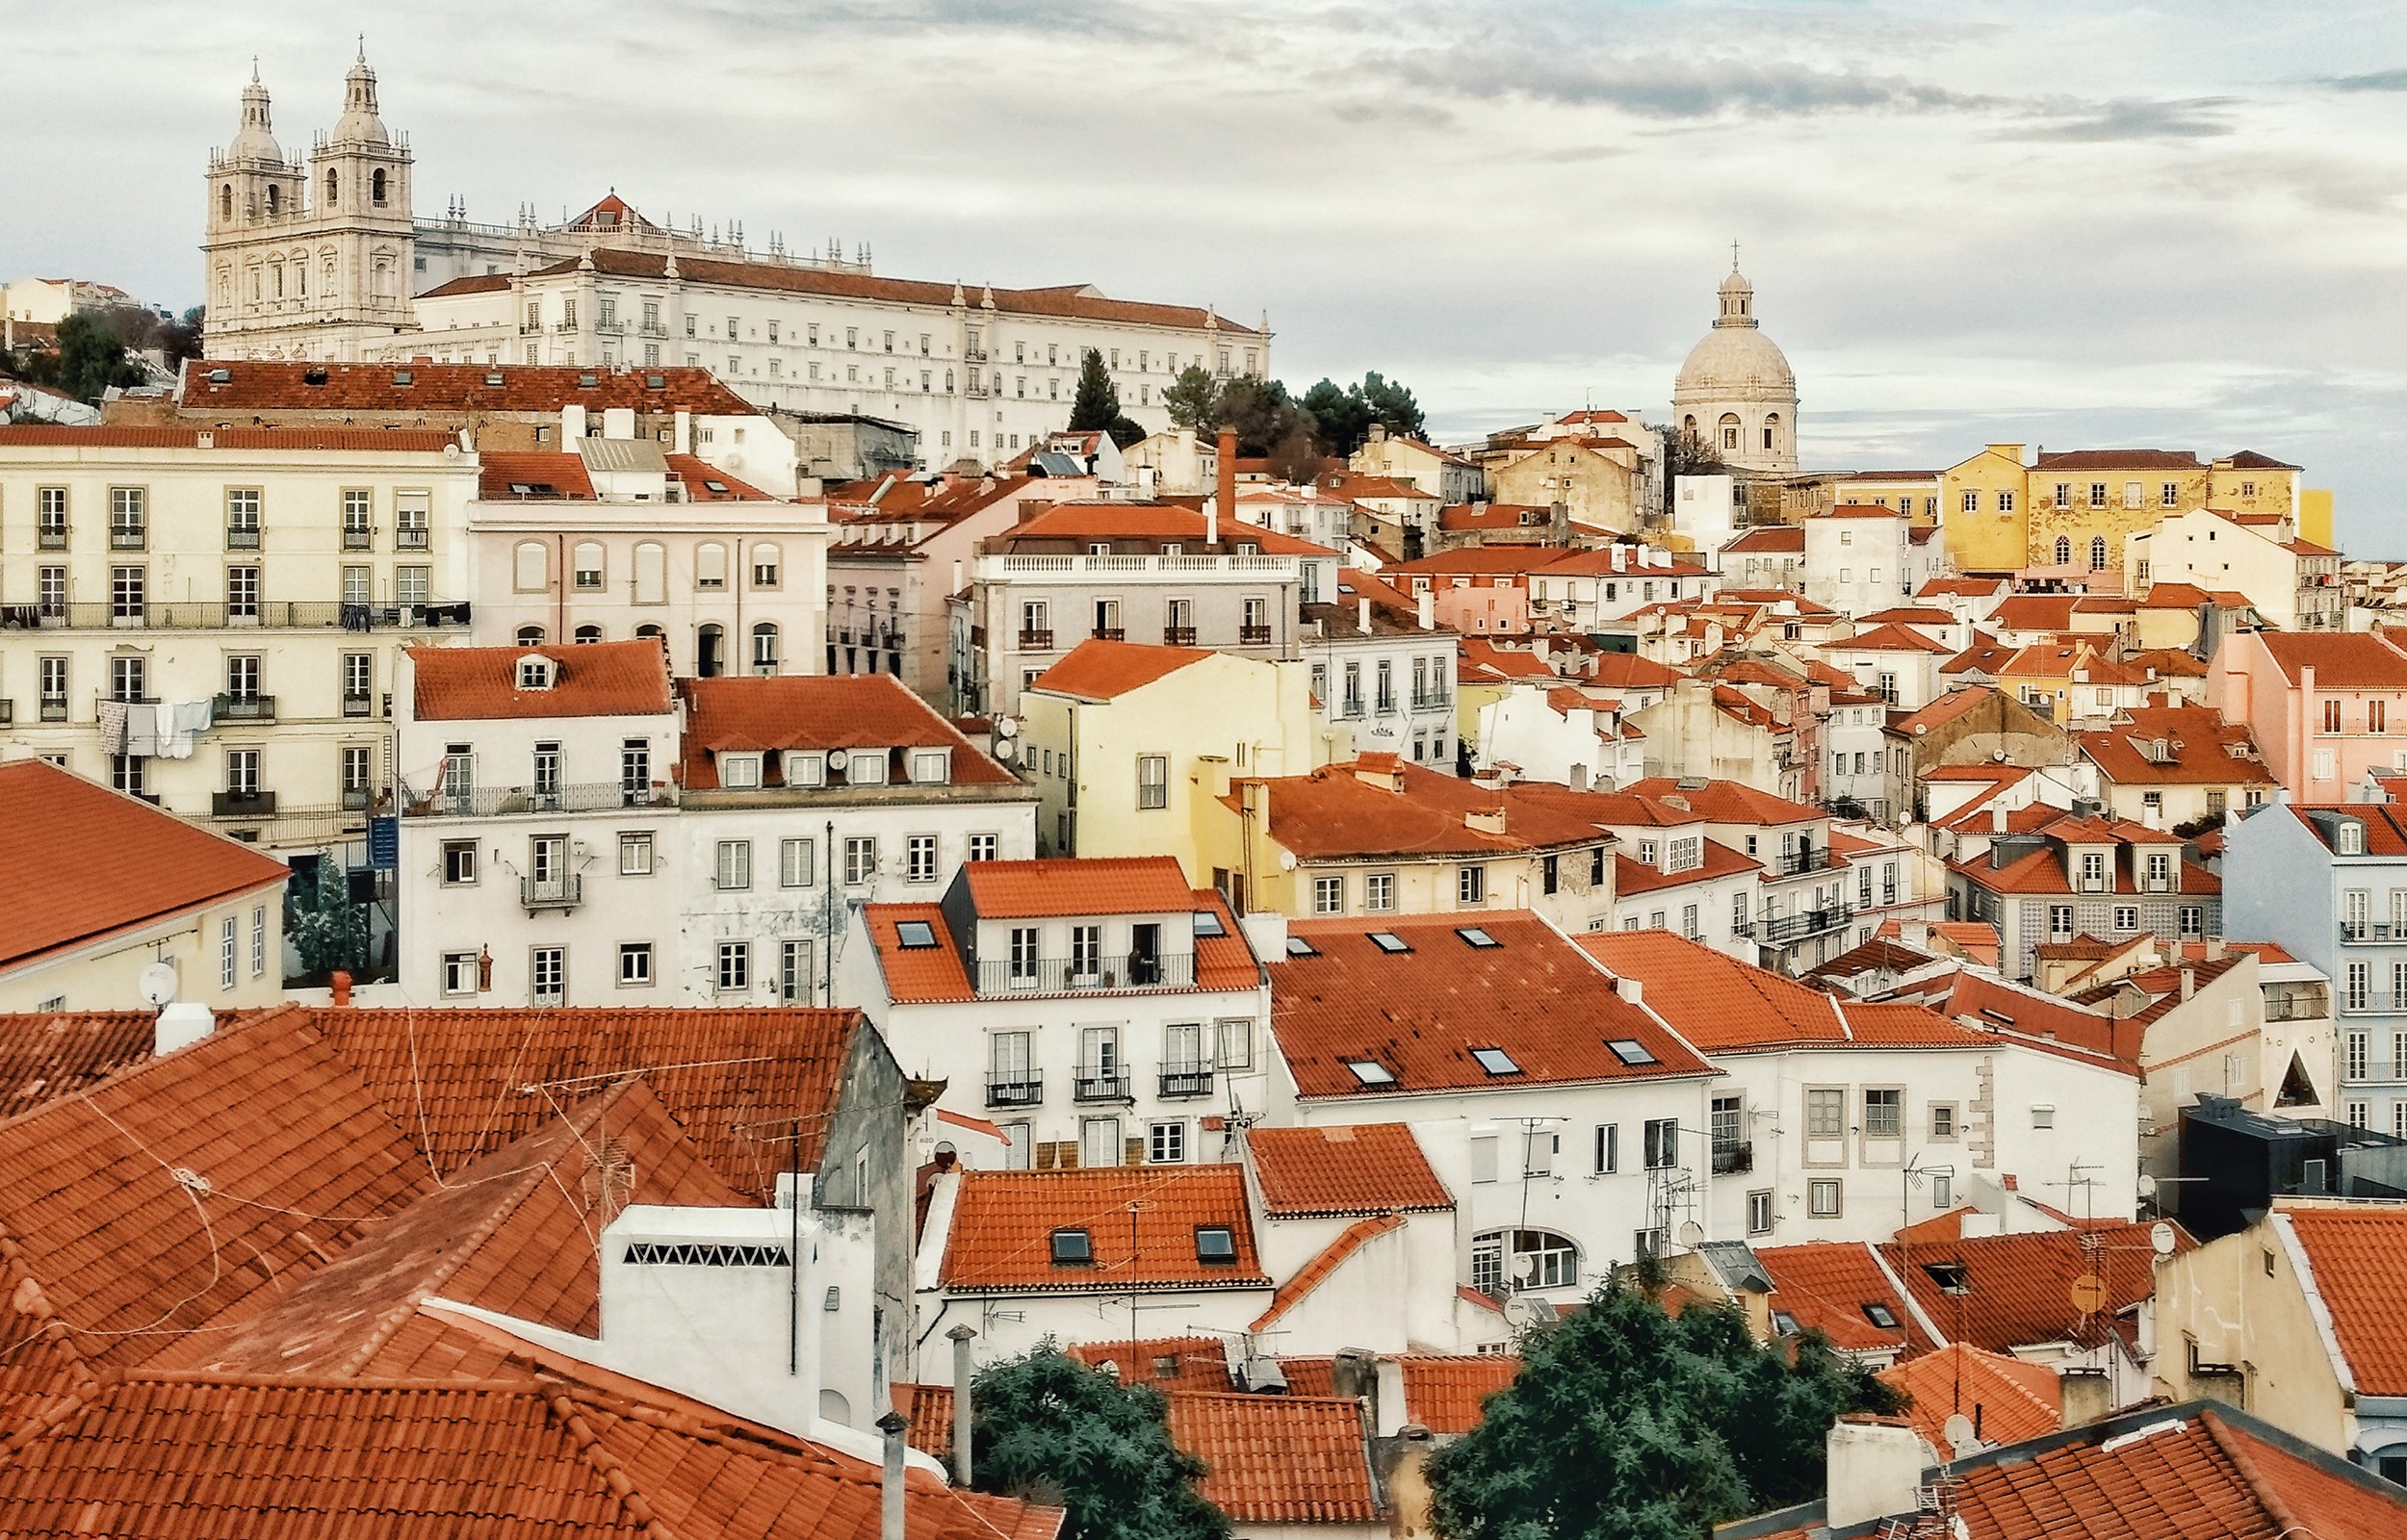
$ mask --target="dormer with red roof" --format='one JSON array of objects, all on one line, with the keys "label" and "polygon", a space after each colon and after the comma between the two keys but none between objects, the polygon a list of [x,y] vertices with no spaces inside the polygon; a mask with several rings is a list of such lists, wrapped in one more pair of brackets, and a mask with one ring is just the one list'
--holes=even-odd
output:
[{"label": "dormer with red roof", "polygon": [[2189,860],[2178,836],[2130,821],[2096,814],[2090,804],[2046,822],[2032,834],[1992,834],[1984,857],[1949,861],[1948,918],[1988,922],[1998,929],[2007,974],[2018,979],[2032,976],[2035,945],[2084,935],[2113,939],[2150,932],[2166,944],[2222,935],[2222,884],[2213,872]]}]

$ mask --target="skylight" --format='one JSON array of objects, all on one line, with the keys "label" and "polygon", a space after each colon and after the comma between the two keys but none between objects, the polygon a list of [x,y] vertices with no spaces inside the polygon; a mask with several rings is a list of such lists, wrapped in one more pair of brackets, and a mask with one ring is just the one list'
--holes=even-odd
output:
[{"label": "skylight", "polygon": [[1050,1235],[1050,1259],[1054,1266],[1084,1266],[1093,1264],[1093,1257],[1090,1233],[1084,1228],[1065,1228],[1053,1230]]},{"label": "skylight", "polygon": [[1216,910],[1194,911],[1193,920],[1194,934],[1199,937],[1212,937],[1225,936],[1227,932]]},{"label": "skylight", "polygon": [[498,387],[505,384],[505,376],[498,371],[486,372],[485,378],[485,384],[490,387]]},{"label": "skylight", "polygon": [[414,381],[414,374],[412,371],[406,370],[397,370],[393,376],[393,383],[397,386],[410,386]]},{"label": "skylight", "polygon": [[1923,1270],[1945,1292],[1952,1295],[1970,1294],[1969,1277],[1965,1266],[1959,1262],[1923,1263]]},{"label": "skylight", "polygon": [[1866,1301],[1861,1307],[1866,1318],[1875,1325],[1882,1329],[1895,1329],[1898,1324],[1898,1319],[1885,1303],[1878,1301]]},{"label": "skylight", "polygon": [[1412,949],[1401,937],[1391,932],[1381,931],[1369,933],[1368,939],[1383,952],[1392,954],[1409,952]]},{"label": "skylight", "polygon": [[1634,1040],[1609,1040],[1607,1045],[1624,1065],[1640,1065],[1659,1063],[1658,1059],[1642,1043]]},{"label": "skylight", "polygon": [[1782,1336],[1793,1336],[1799,1333],[1799,1324],[1794,1315],[1784,1311],[1773,1311],[1772,1317],[1775,1334]]},{"label": "skylight", "polygon": [[1487,1073],[1497,1076],[1517,1074],[1521,1069],[1503,1049],[1490,1047],[1471,1049],[1472,1057]]},{"label": "skylight", "polygon": [[1314,947],[1303,937],[1291,936],[1286,939],[1285,948],[1286,954],[1291,957],[1309,957],[1319,955]]},{"label": "skylight", "polygon": [[1456,930],[1456,934],[1471,947],[1482,949],[1501,947],[1501,943],[1481,927],[1462,927]]},{"label": "skylight", "polygon": [[720,479],[705,478],[704,483],[706,489],[714,494],[727,494],[729,490],[728,484]]},{"label": "skylight", "polygon": [[1237,1258],[1232,1227],[1218,1225],[1197,1226],[1195,1233],[1196,1254],[1200,1262],[1210,1264],[1233,1264]]},{"label": "skylight", "polygon": [[664,389],[665,380],[663,375],[656,373],[646,375],[646,388],[653,390]]},{"label": "skylight", "polygon": [[1395,1076],[1379,1062],[1370,1060],[1346,1061],[1349,1069],[1361,1085],[1372,1087],[1394,1085]]},{"label": "skylight", "polygon": [[903,920],[896,925],[896,936],[899,946],[905,949],[928,949],[937,945],[932,926],[929,922],[921,920]]}]

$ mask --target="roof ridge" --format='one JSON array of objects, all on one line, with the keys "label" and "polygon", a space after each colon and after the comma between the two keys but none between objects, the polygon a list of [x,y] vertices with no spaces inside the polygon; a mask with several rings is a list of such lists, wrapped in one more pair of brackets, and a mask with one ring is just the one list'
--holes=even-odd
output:
[{"label": "roof ridge", "polygon": [[599,1480],[616,1496],[627,1515],[645,1527],[645,1532],[656,1540],[676,1540],[674,1532],[659,1519],[650,1501],[636,1487],[622,1459],[605,1444],[569,1393],[565,1382],[546,1375],[535,1382],[553,1418],[556,1419],[578,1455],[591,1467]]},{"label": "roof ridge", "polygon": [[104,1370],[90,1383],[42,1405],[0,1440],[0,1465],[17,1458],[35,1445],[78,1420],[122,1380],[117,1371]]},{"label": "roof ridge", "polygon": [[2236,1434],[2211,1407],[2200,1411],[2198,1421],[2203,1430],[2244,1480],[2251,1494],[2283,1534],[2296,1533],[2313,1534],[2316,1531],[2297,1515],[2272,1486],[2251,1453],[2244,1449]]}]

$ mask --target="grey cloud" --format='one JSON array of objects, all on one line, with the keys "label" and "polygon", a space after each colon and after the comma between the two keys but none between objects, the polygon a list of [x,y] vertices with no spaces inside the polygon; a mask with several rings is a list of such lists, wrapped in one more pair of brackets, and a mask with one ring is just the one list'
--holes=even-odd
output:
[{"label": "grey cloud", "polygon": [[2237,97],[2218,96],[2173,100],[2126,99],[2090,104],[2053,101],[2042,104],[2038,110],[2055,119],[2009,129],[1999,136],[2004,139],[2079,142],[2116,142],[2139,140],[2220,137],[2235,132],[2224,112],[2239,102]]},{"label": "grey cloud", "polygon": [[1627,56],[1501,42],[1395,55],[1375,63],[1405,84],[1480,99],[1514,97],[1571,106],[1602,105],[1654,119],[1798,116],[1831,112],[1954,110],[1989,104],[1992,98],[1964,95],[1900,76],[1833,72],[1799,64]]},{"label": "grey cloud", "polygon": [[2407,91],[2407,68],[2395,68],[2377,72],[2328,78],[2321,83],[2334,90],[2350,92],[2374,91],[2385,92]]}]

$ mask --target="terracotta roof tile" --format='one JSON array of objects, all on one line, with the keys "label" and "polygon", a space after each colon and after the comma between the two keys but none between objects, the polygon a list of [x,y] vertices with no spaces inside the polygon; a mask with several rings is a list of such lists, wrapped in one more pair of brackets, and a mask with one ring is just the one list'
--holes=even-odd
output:
[{"label": "terracotta roof tile", "polygon": [[1946,1451],[1945,1424],[1956,1412],[1973,1419],[1981,1438],[1992,1444],[2014,1444],[2057,1431],[2061,1424],[2061,1384],[2056,1370],[1954,1342],[1944,1348],[1909,1358],[1880,1373],[1878,1377],[1913,1399],[1906,1414],[1935,1449]]},{"label": "terracotta roof tile", "polygon": [[1232,1388],[1225,1340],[1219,1337],[1193,1336],[1146,1340],[1083,1343],[1069,1347],[1068,1353],[1094,1368],[1113,1364],[1122,1384],[1147,1383],[1163,1390],[1227,1391]]},{"label": "terracotta roof tile", "polygon": [[[1970,1237],[1904,1251],[1894,1242],[1878,1247],[1885,1260],[1946,1337],[2002,1354],[2032,1345],[2071,1341],[2089,1347],[2103,1341],[2117,1314],[2153,1295],[2154,1258],[2148,1224],[2119,1222],[2072,1230]],[[2104,1308],[2085,1317],[2073,1298],[2075,1282],[2095,1269],[2105,1287]],[[1962,1276],[1962,1292],[1951,1293],[1941,1275]],[[2195,1244],[2175,1225],[2178,1249],[2188,1250]]]},{"label": "terracotta roof tile", "polygon": [[2317,688],[2407,688],[2407,654],[2370,632],[2288,632],[2259,631],[2254,634],[2291,683],[2299,684],[2306,670],[2314,670]]},{"label": "terracotta roof tile", "polygon": [[[1290,953],[1272,964],[1274,1025],[1279,1050],[1301,1096],[1318,1097],[1527,1087],[1708,1073],[1711,1067],[1643,1011],[1620,998],[1604,971],[1561,935],[1528,912],[1499,911],[1292,923]],[[1476,1049],[1500,1049],[1514,1067],[1492,1074],[1473,1056]],[[1369,939],[1374,931],[1401,937],[1410,951],[1390,953]],[[1634,1064],[1608,1046],[1613,1040],[1633,1043],[1643,1053]],[[1365,1081],[1353,1064],[1374,1065],[1389,1079]],[[1496,944],[1477,946],[1458,933],[1475,927]],[[1312,949],[1299,956],[1297,940]]]},{"label": "terracotta roof tile", "polygon": [[184,822],[159,809],[37,758],[0,764],[0,890],[14,896],[0,906],[0,970],[17,967],[194,908],[233,899],[290,879],[289,868],[244,844]]},{"label": "terracotta roof tile", "polygon": [[1247,1144],[1266,1215],[1281,1218],[1379,1214],[1421,1210],[1452,1210],[1455,1200],[1432,1168],[1408,1123],[1394,1122],[1287,1128],[1257,1127],[1247,1132]]},{"label": "terracotta roof tile", "polygon": [[[1542,782],[1517,782],[1498,789],[1410,763],[1384,764],[1367,758],[1324,766],[1305,775],[1240,782],[1221,800],[1236,811],[1249,784],[1265,788],[1269,837],[1303,860],[1376,856],[1488,856],[1601,844],[1610,796]],[[1475,827],[1471,820],[1500,810],[1503,828]]]},{"label": "terracotta roof tile", "polygon": [[1032,688],[1095,701],[1112,700],[1217,654],[1212,650],[1121,642],[1090,637],[1039,676]]},{"label": "terracotta roof tile", "polygon": [[1828,816],[1819,809],[1728,780],[1709,780],[1701,786],[1668,777],[1654,777],[1632,783],[1624,791],[1664,800],[1677,806],[1682,803],[1716,823],[1777,825],[1824,819]]},{"label": "terracotta roof tile", "polygon": [[2083,470],[2193,470],[2206,469],[2193,452],[2136,449],[2063,451],[2037,454],[2032,468],[2033,473]]},{"label": "terracotta roof tile", "polygon": [[86,427],[24,424],[0,425],[0,449],[14,448],[130,449],[192,449],[205,448],[223,452],[322,452],[439,455],[459,444],[454,433],[432,430],[318,427],[95,426]]},{"label": "terracotta roof tile", "polygon": [[1803,554],[1806,533],[1801,526],[1769,526],[1747,530],[1721,548],[1721,552],[1747,554],[1762,552]]},{"label": "terracotta roof tile", "polygon": [[1402,1227],[1405,1220],[1398,1215],[1383,1215],[1357,1219],[1281,1284],[1266,1309],[1250,1325],[1253,1332],[1264,1332],[1305,1299],[1364,1245]]},{"label": "terracotta roof tile", "polygon": [[1091,502],[1060,504],[1027,519],[987,542],[993,549],[1008,551],[1024,542],[1083,542],[1094,540],[1175,541],[1182,544],[1189,554],[1229,553],[1240,545],[1253,545],[1260,554],[1332,558],[1339,554],[1329,548],[1229,518],[1220,522],[1218,546],[1206,543],[1207,518],[1201,510],[1173,503]]},{"label": "terracotta roof tile", "polygon": [[1707,1053],[1780,1048],[1808,1043],[1829,1046],[1970,1048],[1994,1048],[1995,1035],[1971,1030],[1915,1005],[1881,1007],[1841,1001],[1779,974],[1747,963],[1666,931],[1585,934],[1577,942],[1614,974],[1643,983],[1644,1003],[1696,1047]]},{"label": "terracotta roof tile", "polygon": [[1237,1524],[1382,1524],[1385,1519],[1372,1476],[1367,1429],[1361,1405],[1353,1399],[1182,1392],[1168,1397],[1169,1428],[1176,1445],[1206,1465],[1198,1491]]},{"label": "terracotta roof tile", "polygon": [[2399,1259],[2407,1253],[2407,1207],[2388,1205],[2347,1208],[2304,1206],[2283,1208],[2275,1221],[2291,1232],[2307,1258],[2357,1394],[2364,1396],[2407,1396],[2407,1333],[2399,1329],[2407,1305],[2401,1302],[2398,1287]]},{"label": "terracotta roof tile", "polygon": [[[666,654],[656,641],[634,638],[627,641],[532,647],[420,647],[405,650],[415,669],[414,714],[419,721],[665,715],[673,708]],[[517,660],[531,654],[550,658],[557,665],[551,687],[522,690],[517,683]]]},{"label": "terracotta roof tile", "polygon": [[[710,790],[719,786],[714,756],[723,751],[763,751],[942,748],[949,752],[948,784],[1017,784],[1018,780],[892,675],[688,678],[675,682],[688,708],[682,736],[685,788]],[[908,784],[911,766],[908,759],[888,768],[892,784]]]},{"label": "terracotta roof tile", "polygon": [[[894,1001],[924,1004],[975,999],[978,994],[966,966],[967,950],[953,934],[950,920],[940,903],[869,905],[863,910],[864,925],[876,951],[888,996]],[[1243,991],[1259,988],[1262,973],[1239,924],[1224,898],[1212,889],[1191,889],[1186,904],[1168,910],[1100,908],[1070,913],[1167,912],[1182,910],[1218,916],[1220,936],[1196,936],[1192,983],[1167,982],[1157,988],[1165,990]],[[1108,886],[1121,880],[1106,872],[1098,892],[1106,904],[1140,901],[1140,887]],[[913,920],[928,924],[935,945],[903,946],[898,927]],[[1061,860],[1052,864],[1078,866],[1108,864],[1101,860]],[[1021,898],[1006,888],[1004,896],[1016,904]],[[1172,859],[1129,858],[1130,862]],[[980,863],[976,866],[1044,863]],[[1013,914],[1000,917],[1044,917]]]},{"label": "terracotta roof tile", "polygon": [[[1754,1256],[1775,1285],[1768,1307],[1794,1320],[1799,1328],[1821,1330],[1838,1348],[1852,1351],[1902,1350],[1908,1344],[1908,1331],[1927,1344],[1927,1335],[1913,1324],[1899,1292],[1869,1245],[1863,1243],[1812,1243],[1754,1249]],[[1875,1322],[1866,1305],[1882,1310],[1895,1324],[1884,1326]]]},{"label": "terracotta roof tile", "polygon": [[979,861],[962,868],[974,911],[982,919],[1033,918],[1094,914],[1178,913],[1197,909],[1196,896],[1174,858],[1160,856],[1100,859],[1061,858],[1013,861]]},{"label": "terracotta roof tile", "polygon": [[1513,1384],[1522,1364],[1517,1354],[1450,1355],[1407,1353],[1397,1357],[1404,1380],[1407,1418],[1441,1436],[1468,1432],[1482,1421],[1486,1399]]},{"label": "terracotta roof tile", "polygon": [[[728,388],[709,370],[684,367],[619,371],[572,367],[425,363],[355,364],[223,359],[188,363],[178,388],[178,403],[186,410],[243,412],[317,411],[349,413],[518,413],[555,415],[571,403],[594,412],[615,407],[666,415],[681,410],[711,416],[757,416],[759,410]],[[408,384],[397,383],[396,372],[409,375]]]},{"label": "terracotta roof tile", "polygon": [[[1106,1168],[1045,1171],[963,1171],[939,1278],[949,1289],[984,1292],[1125,1292],[1131,1287],[1269,1289],[1257,1257],[1241,1168],[1229,1164]],[[1089,1237],[1092,1262],[1080,1265],[1053,1264],[1050,1239],[1056,1230],[1082,1229]],[[1235,1252],[1228,1263],[1206,1263],[1198,1255],[1198,1227],[1228,1227]]]},{"label": "terracotta roof tile", "polygon": [[479,497],[485,501],[519,500],[591,500],[596,494],[582,457],[574,453],[547,452],[505,452],[480,454],[479,468]]}]

